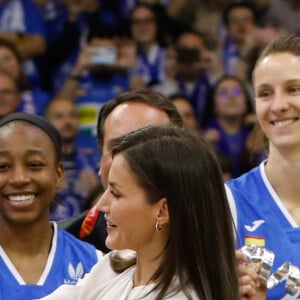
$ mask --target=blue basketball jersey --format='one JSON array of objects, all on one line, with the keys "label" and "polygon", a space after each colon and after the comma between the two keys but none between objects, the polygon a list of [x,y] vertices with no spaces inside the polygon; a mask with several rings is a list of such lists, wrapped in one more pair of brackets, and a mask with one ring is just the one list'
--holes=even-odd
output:
[{"label": "blue basketball jersey", "polygon": [[[264,161],[260,166],[243,175],[238,178],[226,182],[232,193],[236,207],[237,227],[239,247],[248,244],[257,244],[265,247],[275,253],[275,260],[272,273],[280,267],[284,262],[289,262],[300,267],[300,229],[287,210],[271,185],[265,173]],[[285,295],[284,287],[286,282],[284,281],[276,287],[269,290],[267,300],[277,300],[284,299]]]},{"label": "blue basketball jersey", "polygon": [[56,224],[53,222],[54,232],[52,245],[45,268],[37,284],[35,285],[27,285],[24,281],[7,255],[2,247],[0,247],[0,300],[30,300],[40,298],[49,294],[61,285],[64,284],[76,284],[79,278],[82,278],[85,273],[89,272],[93,265],[97,263],[98,259],[97,250],[90,244],[80,241],[68,233],[58,228]]}]

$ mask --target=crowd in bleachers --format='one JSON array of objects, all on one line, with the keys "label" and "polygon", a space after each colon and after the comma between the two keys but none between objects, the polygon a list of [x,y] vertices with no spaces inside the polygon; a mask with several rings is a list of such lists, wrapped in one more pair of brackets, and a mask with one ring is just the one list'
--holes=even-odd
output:
[{"label": "crowd in bleachers", "polygon": [[296,18],[300,12],[298,1],[263,0],[243,1],[218,0],[208,1],[186,0],[159,1],[101,0],[5,0],[0,2],[0,58],[1,96],[0,118],[16,111],[24,111],[46,116],[61,132],[64,144],[63,158],[66,170],[66,183],[63,190],[57,195],[57,204],[53,211],[52,219],[59,220],[78,214],[86,207],[86,201],[100,183],[97,175],[100,157],[97,144],[96,131],[97,114],[102,105],[123,91],[147,88],[157,91],[168,97],[183,109],[189,109],[185,118],[191,118],[186,124],[201,134],[214,146],[227,177],[236,177],[258,164],[265,156],[263,146],[254,153],[252,130],[256,123],[253,105],[253,94],[250,75],[256,58],[262,48],[272,39],[287,32],[298,34]]}]

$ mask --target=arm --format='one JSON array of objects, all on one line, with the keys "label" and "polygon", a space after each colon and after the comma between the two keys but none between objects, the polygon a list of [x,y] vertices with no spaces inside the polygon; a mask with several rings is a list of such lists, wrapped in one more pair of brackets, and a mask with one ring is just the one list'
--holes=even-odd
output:
[{"label": "arm", "polygon": [[77,93],[78,86],[80,79],[81,76],[84,71],[88,69],[88,68],[91,64],[87,53],[87,47],[89,46],[84,46],[81,50],[78,57],[74,67],[67,78],[62,87],[57,96],[70,99],[75,100]]},{"label": "arm", "polygon": [[0,38],[2,38],[11,42],[16,46],[23,59],[29,59],[42,54],[46,51],[46,42],[43,36],[42,36],[38,34],[29,34],[27,33],[20,35],[16,33],[5,32],[1,32],[0,34]]}]

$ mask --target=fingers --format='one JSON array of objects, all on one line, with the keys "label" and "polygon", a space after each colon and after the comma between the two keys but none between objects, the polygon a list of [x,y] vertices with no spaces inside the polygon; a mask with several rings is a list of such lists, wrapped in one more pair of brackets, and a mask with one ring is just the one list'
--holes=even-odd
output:
[{"label": "fingers", "polygon": [[255,265],[250,262],[248,258],[242,251],[238,250],[236,252],[236,257],[238,261],[239,286],[239,288],[240,296],[245,298],[246,299],[250,299],[256,295],[257,291],[260,286],[259,280],[259,276],[255,270]]}]

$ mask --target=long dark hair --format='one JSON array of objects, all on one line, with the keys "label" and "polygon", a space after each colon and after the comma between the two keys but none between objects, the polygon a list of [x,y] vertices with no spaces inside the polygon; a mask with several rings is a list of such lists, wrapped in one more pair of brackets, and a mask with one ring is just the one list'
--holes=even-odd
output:
[{"label": "long dark hair", "polygon": [[14,56],[18,63],[19,63],[20,71],[16,79],[18,84],[18,88],[20,91],[24,91],[32,89],[27,78],[25,74],[22,69],[22,59],[21,55],[14,44],[4,39],[0,38],[0,48],[5,48],[9,50]]},{"label": "long dark hair", "polygon": [[216,118],[215,112],[215,99],[218,88],[223,81],[228,80],[232,80],[239,84],[242,90],[245,97],[246,103],[246,111],[245,115],[251,113],[253,113],[254,110],[250,92],[246,85],[246,83],[238,77],[233,75],[223,75],[217,80],[212,89],[208,99],[207,104],[205,108],[203,120],[201,125],[204,127],[207,126],[210,121]]},{"label": "long dark hair", "polygon": [[151,279],[159,282],[155,288],[158,292],[157,299],[164,299],[175,275],[179,277],[179,284],[171,294],[175,294],[181,290],[189,297],[191,296],[188,291],[192,289],[200,299],[205,300],[219,299],[226,300],[238,300],[238,281],[236,261],[234,251],[233,225],[219,166],[213,152],[203,139],[175,126],[150,126],[130,133],[120,139],[119,143],[113,148],[113,156],[119,153],[123,155],[125,160],[137,179],[138,184],[144,189],[149,203],[155,203],[165,196],[169,212],[169,235],[167,243],[161,258],[161,263]]}]

